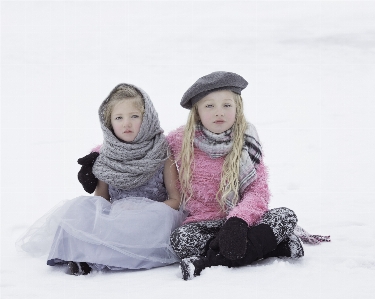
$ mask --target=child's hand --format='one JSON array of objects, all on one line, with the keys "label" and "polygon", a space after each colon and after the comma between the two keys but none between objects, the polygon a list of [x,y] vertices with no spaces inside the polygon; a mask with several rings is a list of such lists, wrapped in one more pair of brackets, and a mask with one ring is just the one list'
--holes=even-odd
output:
[{"label": "child's hand", "polygon": [[99,154],[98,152],[93,152],[77,160],[78,164],[83,165],[78,173],[78,179],[79,181],[82,185],[85,191],[91,194],[95,191],[98,181],[98,180],[94,175],[92,171],[92,168]]},{"label": "child's hand", "polygon": [[[220,249],[220,253],[225,257],[231,260],[236,260],[244,257],[246,252],[247,246],[247,237],[248,225],[243,219],[236,217],[231,217],[225,222],[223,226],[220,230],[218,236],[218,244]],[[214,238],[212,246],[216,246]]]},{"label": "child's hand", "polygon": [[88,166],[93,166],[96,160],[99,155],[99,153],[97,152],[91,152],[91,153],[77,160],[78,164]]},{"label": "child's hand", "polygon": [[211,240],[209,244],[209,248],[216,252],[219,252],[220,251],[219,242],[219,236],[216,236],[215,238]]}]

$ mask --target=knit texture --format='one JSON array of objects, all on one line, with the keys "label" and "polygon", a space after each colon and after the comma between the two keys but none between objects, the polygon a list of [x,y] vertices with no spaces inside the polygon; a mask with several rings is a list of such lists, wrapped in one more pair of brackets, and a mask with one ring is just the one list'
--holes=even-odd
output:
[{"label": "knit texture", "polygon": [[83,165],[78,173],[78,179],[79,181],[82,185],[85,191],[91,194],[95,191],[97,184],[98,180],[94,175],[92,172],[92,168],[99,154],[98,152],[91,152],[91,153],[83,157],[78,159],[78,164]]},{"label": "knit texture", "polygon": [[[242,219],[237,217],[231,217],[225,222],[223,226],[220,230],[218,234],[219,242],[220,253],[225,257],[231,260],[239,259],[244,257],[246,251],[247,245],[247,236],[248,226],[246,222]],[[210,247],[213,248],[213,246]]]},{"label": "knit texture", "polygon": [[[194,159],[192,167],[192,196],[186,204],[186,208],[189,214],[184,223],[196,222],[200,221],[220,219],[235,216],[244,220],[248,225],[252,225],[259,220],[264,213],[268,210],[268,204],[270,196],[267,183],[267,172],[262,159],[256,169],[257,175],[256,179],[244,190],[239,203],[227,214],[222,211],[219,204],[216,199],[216,194],[219,189],[221,177],[221,172],[224,161],[224,157],[220,157],[212,160],[207,153],[194,146]],[[176,130],[171,132],[167,137],[172,154],[177,159],[181,151],[184,127],[181,127]],[[180,161],[176,161],[179,168],[180,166]]]},{"label": "knit texture", "polygon": [[221,90],[230,90],[235,93],[240,94],[243,89],[249,84],[244,78],[239,75],[235,73],[222,71],[218,71],[209,74],[198,79],[184,94],[180,103],[181,106],[190,110],[194,104],[204,97],[210,93],[214,91]]},{"label": "knit texture", "polygon": [[331,242],[331,240],[330,236],[317,235],[313,234],[315,235],[309,233],[301,227],[297,225],[294,232],[302,241],[303,243],[308,244],[319,244],[323,242]]},{"label": "knit texture", "polygon": [[126,190],[120,189],[110,185],[108,189],[110,196],[110,202],[112,203],[118,200],[125,198],[131,197],[144,198],[148,198],[152,200],[161,202],[165,201],[168,197],[166,189],[164,182],[164,175],[163,177],[164,166],[159,169],[151,179],[144,184],[136,188],[130,190]]},{"label": "knit texture", "polygon": [[211,246],[212,241],[216,236],[225,222],[225,219],[221,219],[217,220],[211,220],[199,222],[193,222],[185,224],[175,229],[172,233],[170,237],[171,246],[178,257],[182,259],[188,257],[195,256],[206,255],[209,246]]},{"label": "knit texture", "polygon": [[128,190],[139,187],[148,181],[164,163],[167,157],[167,143],[156,112],[151,101],[146,93],[138,87],[128,84],[120,84],[113,90],[117,89],[123,85],[127,85],[136,88],[142,95],[145,106],[142,123],[138,134],[133,142],[125,142],[117,138],[112,131],[105,126],[104,112],[111,96],[107,97],[99,108],[99,117],[104,138],[104,142],[100,149],[100,154],[93,167],[94,176],[108,184],[124,190]]},{"label": "knit texture", "polygon": [[[247,128],[244,136],[244,140],[240,162],[239,173],[238,177],[239,181],[239,192],[241,196],[248,185],[249,186],[256,178],[256,168],[260,162],[262,155],[262,149],[256,129],[251,123],[247,123]],[[233,149],[233,136],[231,128],[219,134],[212,133],[208,130],[200,123],[196,126],[194,142],[194,145],[206,153],[212,158],[225,157]],[[234,205],[233,199],[235,198],[232,193],[231,196],[228,196],[225,201],[227,209],[229,210],[233,209]]]}]

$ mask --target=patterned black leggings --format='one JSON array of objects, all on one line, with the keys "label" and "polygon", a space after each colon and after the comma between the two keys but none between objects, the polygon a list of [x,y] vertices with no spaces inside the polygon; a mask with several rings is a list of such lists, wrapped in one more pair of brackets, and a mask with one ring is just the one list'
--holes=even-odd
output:
[{"label": "patterned black leggings", "polygon": [[[224,218],[219,220],[212,220],[186,224],[174,230],[171,235],[171,245],[177,255],[182,259],[187,257],[205,255],[209,241],[215,237],[226,220]],[[297,218],[294,212],[287,208],[276,208],[266,212],[257,224],[263,223],[269,225],[272,229],[275,236],[277,244],[278,244],[287,239],[292,235],[297,222]]]}]

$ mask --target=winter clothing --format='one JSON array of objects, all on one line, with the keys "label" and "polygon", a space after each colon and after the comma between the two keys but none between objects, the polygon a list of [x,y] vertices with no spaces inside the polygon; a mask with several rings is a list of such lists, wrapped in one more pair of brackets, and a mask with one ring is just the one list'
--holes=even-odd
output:
[{"label": "winter clothing", "polygon": [[[243,258],[232,260],[227,258],[219,252],[209,249],[206,256],[194,257],[182,260],[181,267],[183,278],[185,280],[191,279],[195,276],[199,276],[202,270],[208,267],[215,266],[239,267],[251,264],[253,262],[262,258],[264,254],[275,249],[277,245],[271,229],[268,225],[261,224],[249,229],[248,234],[248,245]],[[184,270],[189,268],[189,271]]]},{"label": "winter clothing", "polygon": [[275,249],[264,256],[264,258],[273,257],[285,257],[296,258],[300,258],[304,256],[304,252],[302,244],[300,238],[298,237],[293,233],[279,243]]},{"label": "winter clothing", "polygon": [[[120,269],[147,269],[175,263],[178,259],[169,244],[169,237],[172,231],[182,223],[184,217],[182,212],[173,209],[162,202],[156,201],[161,199],[161,191],[155,191],[163,174],[163,167],[156,174],[149,182],[140,187],[144,192],[138,192],[137,197],[133,196],[136,190],[125,191],[110,187],[111,203],[99,196],[93,196],[79,197],[71,201],[65,213],[58,219],[50,219],[59,224],[49,251],[48,262],[58,264],[64,261],[86,262],[93,268],[99,270],[106,268],[115,270]],[[168,199],[165,192],[162,200]]]},{"label": "winter clothing", "polygon": [[99,155],[99,153],[97,152],[91,152],[91,153],[77,160],[78,164],[83,165],[78,173],[78,179],[79,181],[82,185],[85,191],[91,194],[95,191],[98,181],[98,180],[94,175],[92,172],[92,168],[94,164],[95,161]]},{"label": "winter clothing", "polygon": [[[186,209],[189,213],[184,223],[198,222],[203,221],[224,219],[232,217],[237,217],[242,219],[250,226],[255,224],[268,209],[268,204],[270,195],[267,180],[267,171],[262,159],[256,169],[257,174],[255,179],[250,185],[246,187],[241,197],[241,201],[228,213],[224,213],[221,209],[216,199],[216,194],[219,189],[221,177],[221,172],[223,165],[224,157],[212,159],[203,151],[199,147],[194,147],[194,158],[192,168],[192,196],[186,204]],[[174,157],[178,157],[181,151],[183,135],[183,126],[172,132],[167,136],[171,151]],[[178,167],[180,167],[180,161],[176,161]]]},{"label": "winter clothing", "polygon": [[[231,237],[224,237],[224,235],[229,236],[226,233],[222,236],[221,230],[226,220],[224,218],[219,220],[211,220],[185,224],[175,229],[171,235],[171,245],[178,256],[182,259],[194,256],[206,256],[209,248],[218,252],[220,251],[225,254],[225,250],[229,251],[231,246],[235,247],[231,250],[238,250],[236,242],[233,242]],[[286,235],[293,235],[292,228],[296,226],[296,218],[294,214],[290,209],[284,208],[276,208],[266,212],[261,219],[255,224],[264,224],[271,223],[272,227],[276,227],[274,233],[277,243],[283,242],[282,238]],[[237,219],[233,217],[228,219],[230,224],[233,220],[230,219]],[[245,238],[243,233],[236,234]],[[222,240],[220,245],[219,241],[220,236]],[[299,241],[298,236],[294,237]],[[290,223],[287,228],[286,223]],[[245,229],[242,226],[240,230]],[[224,246],[224,252],[221,250]],[[288,255],[279,255],[282,256],[290,256]],[[273,224],[270,219],[273,219]]]},{"label": "winter clothing", "polygon": [[277,245],[281,242],[288,236],[292,234],[297,224],[297,217],[293,211],[289,209],[284,207],[285,208],[279,208],[273,209],[265,213],[260,220],[259,224],[266,224],[270,226],[276,239]]},{"label": "winter clothing", "polygon": [[[119,84],[110,94],[100,106],[99,115],[104,138],[104,142],[100,149],[100,153],[93,166],[93,174],[99,179],[108,184],[108,190],[110,197],[110,204],[103,198],[98,196],[77,198],[62,218],[49,254],[49,260],[54,262],[65,261],[85,262],[95,269],[101,269],[105,267],[112,269],[135,269],[156,267],[174,263],[178,260],[169,245],[169,237],[171,233],[183,221],[183,214],[160,202],[168,199],[163,177],[164,164],[167,156],[167,143],[159,124],[157,114],[147,94],[139,88],[128,84]],[[118,139],[112,131],[106,127],[104,115],[110,98],[113,93],[125,86],[131,86],[141,93],[145,106],[145,110],[140,130],[134,141],[128,143]]]},{"label": "winter clothing", "polygon": [[[256,178],[256,169],[259,164],[262,157],[261,145],[259,139],[255,126],[250,123],[248,123],[244,138],[244,143],[240,162],[239,179],[239,192],[241,196],[248,185],[249,186]],[[194,145],[210,156],[210,158],[215,159],[219,157],[225,157],[231,150],[233,146],[232,133],[232,128],[220,134],[216,134],[209,131],[200,123],[196,126],[196,132],[194,140]],[[231,210],[235,205],[233,201],[234,197],[233,195],[232,198],[227,198],[226,203],[227,209]]]},{"label": "winter clothing", "polygon": [[188,223],[181,226],[177,228],[172,232],[170,240],[171,241],[171,245],[174,251],[179,258],[182,259],[194,256],[205,256],[207,252],[210,241],[214,239],[225,222],[225,219],[220,219],[218,220],[212,220]]},{"label": "winter clothing", "polygon": [[86,275],[90,273],[92,269],[91,268],[88,264],[84,262],[78,263],[71,261],[69,262],[68,263],[68,272],[67,274],[78,276],[81,275]]},{"label": "winter clothing", "polygon": [[[246,251],[247,245],[247,236],[248,226],[246,222],[240,218],[236,217],[230,217],[224,224],[220,230],[217,237],[218,239],[218,244],[221,254],[225,257],[231,260],[236,260],[244,257]],[[214,245],[211,241],[211,245],[214,246]]]},{"label": "winter clothing", "polygon": [[[116,138],[114,134],[103,125],[103,114],[108,98],[102,104],[99,111],[104,137],[104,143],[100,149],[100,153],[94,164],[93,173],[97,178],[107,183],[111,202],[100,196],[82,196],[63,203],[45,216],[31,228],[19,242],[23,249],[35,255],[42,255],[49,252],[47,264],[51,266],[58,264],[67,264],[70,260],[68,273],[77,275],[88,270],[84,263],[90,268],[98,270],[106,268],[115,270],[122,269],[146,269],[167,265],[178,262],[178,258],[169,244],[169,238],[172,231],[183,223],[184,217],[183,212],[175,210],[162,202],[168,199],[163,175],[165,160],[167,156],[167,144],[152,104],[147,95],[141,89],[137,88],[142,95],[145,102],[145,110],[140,131],[132,143],[123,142]],[[78,161],[89,167],[94,160],[96,154],[92,153]]]},{"label": "winter clothing", "polygon": [[[290,210],[286,208],[279,208],[268,211],[257,225],[247,228],[245,238],[247,241],[246,251],[241,258],[229,258],[222,253],[222,247],[219,251],[212,248],[209,249],[206,256],[201,256],[191,257],[182,260],[181,265],[182,274],[184,280],[190,279],[194,276],[198,276],[203,269],[208,267],[221,265],[231,267],[238,267],[250,264],[255,261],[266,257],[268,253],[272,252],[276,249],[278,244],[287,238],[294,230],[297,220],[296,215]],[[221,230],[219,233],[219,240],[220,238]]]},{"label": "winter clothing", "polygon": [[161,202],[165,201],[168,196],[166,188],[164,182],[164,175],[163,173],[164,167],[161,167],[155,174],[153,178],[152,178],[145,184],[137,188],[130,190],[126,190],[120,189],[110,185],[109,186],[110,202],[113,203],[124,198],[131,197],[142,198],[149,198],[155,201]]},{"label": "winter clothing", "polygon": [[193,105],[208,94],[214,91],[221,90],[230,90],[235,93],[240,94],[243,89],[249,84],[244,78],[239,75],[234,73],[221,71],[218,71],[202,77],[197,80],[184,94],[180,103],[182,107],[187,109],[191,109]]},{"label": "winter clothing", "polygon": [[[267,172],[263,163],[261,149],[255,128],[250,124],[253,134],[247,134],[244,139],[247,145],[249,136],[253,136],[252,144],[247,147],[253,152],[243,151],[254,166],[254,179],[247,184],[240,196],[240,201],[232,208],[223,213],[215,196],[220,185],[221,173],[225,155],[231,150],[229,145],[227,149],[225,144],[231,142],[230,130],[224,133],[210,136],[202,126],[198,125],[195,133],[191,180],[192,194],[186,204],[186,209],[189,214],[183,225],[175,230],[171,236],[171,244],[177,255],[182,259],[181,268],[184,279],[197,275],[206,267],[221,265],[232,267],[247,265],[266,256],[271,252],[298,258],[303,256],[303,249],[297,236],[293,234],[297,222],[297,218],[293,211],[286,208],[273,209],[268,211],[269,194],[267,180]],[[172,155],[176,157],[180,157],[183,135],[183,126],[167,136]],[[292,247],[297,248],[299,244],[299,252],[292,253]],[[181,167],[180,160],[176,160],[177,166]]]},{"label": "winter clothing", "polygon": [[314,235],[312,235],[305,230],[301,227],[297,225],[294,232],[304,243],[309,244],[319,244],[322,242],[329,242],[331,241],[330,236]]},{"label": "winter clothing", "polygon": [[[104,142],[100,150],[100,154],[93,166],[93,172],[96,177],[110,185],[126,190],[130,190],[138,187],[146,183],[155,173],[165,161],[167,157],[167,143],[163,134],[163,130],[160,126],[158,116],[149,97],[144,91],[137,87],[129,84],[119,84],[114,89],[101,105],[99,109],[99,117],[104,138]],[[117,138],[111,130],[106,127],[104,115],[109,101],[112,94],[125,86],[131,86],[139,91],[144,101],[145,109],[140,130],[133,142],[125,142]]]},{"label": "winter clothing", "polygon": [[182,211],[174,210],[162,202],[167,198],[163,177],[163,167],[161,167],[154,176],[144,185],[128,191],[109,186],[109,192],[111,199],[111,203],[99,196],[83,196],[64,202],[47,214],[32,226],[19,243],[24,250],[36,256],[48,255],[47,264],[51,266],[58,264],[64,264],[68,261],[85,262],[93,269],[100,270],[105,268],[114,270],[123,269],[147,269],[172,264],[179,261],[170,245],[169,239],[171,232],[183,223],[184,217]]}]

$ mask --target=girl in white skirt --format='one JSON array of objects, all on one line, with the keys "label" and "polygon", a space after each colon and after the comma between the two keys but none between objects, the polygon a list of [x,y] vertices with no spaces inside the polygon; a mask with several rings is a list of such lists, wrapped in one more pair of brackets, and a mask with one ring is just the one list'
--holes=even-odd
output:
[{"label": "girl in white skirt", "polygon": [[65,202],[36,222],[18,242],[23,249],[34,255],[41,255],[49,250],[47,264],[51,266],[62,264],[68,265],[68,274],[80,275],[90,273],[92,269],[100,270],[105,269],[147,269],[171,264],[180,261],[170,246],[169,239],[170,233],[184,221],[184,215],[180,208],[181,197],[176,185],[178,178],[176,167],[167,154],[168,145],[160,126],[157,114],[147,94],[139,88],[129,84],[121,84],[115,87],[99,108],[99,117],[105,140],[98,153],[94,152],[79,160],[83,166],[78,177],[90,194],[95,190],[94,196],[82,196]]}]

